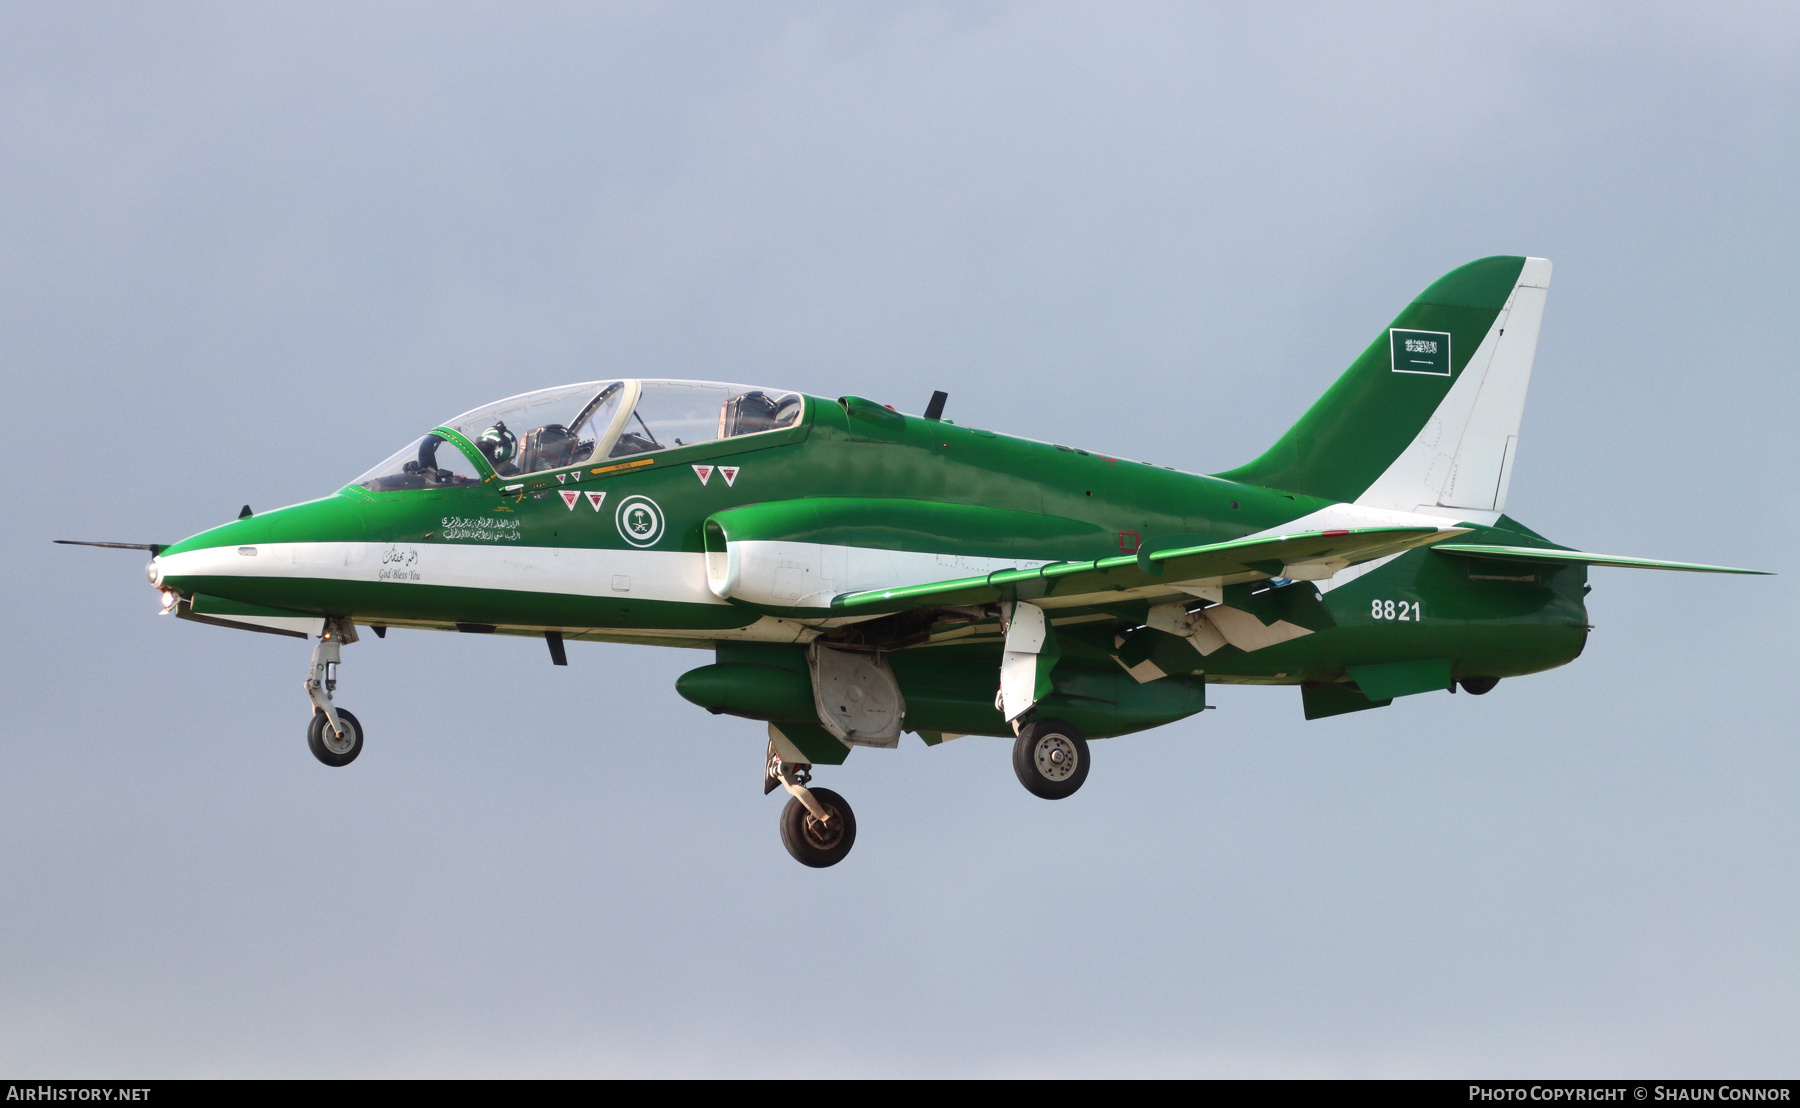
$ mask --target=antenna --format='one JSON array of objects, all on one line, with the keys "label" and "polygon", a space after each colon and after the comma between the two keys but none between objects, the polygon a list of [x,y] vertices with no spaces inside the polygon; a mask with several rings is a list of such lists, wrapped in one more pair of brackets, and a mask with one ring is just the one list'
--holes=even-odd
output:
[{"label": "antenna", "polygon": [[947,399],[947,393],[940,391],[934,391],[924,414],[925,419],[934,421],[941,420]]},{"label": "antenna", "polygon": [[153,555],[159,555],[169,544],[126,543],[71,540],[51,540],[55,543],[67,545],[79,545],[115,549],[133,549],[150,551]]}]

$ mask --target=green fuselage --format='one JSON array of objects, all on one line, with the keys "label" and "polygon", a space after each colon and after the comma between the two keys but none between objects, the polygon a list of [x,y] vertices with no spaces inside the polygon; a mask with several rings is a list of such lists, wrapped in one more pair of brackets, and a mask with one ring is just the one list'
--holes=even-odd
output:
[{"label": "green fuselage", "polygon": [[[482,477],[468,486],[375,491],[355,484],[323,499],[243,518],[177,543],[160,554],[161,587],[178,591],[195,612],[269,612],[343,618],[364,624],[718,648],[720,660],[768,658],[780,669],[818,634],[886,649],[907,696],[909,730],[1010,734],[992,704],[1002,633],[990,614],[966,609],[856,617],[801,597],[722,597],[708,585],[708,520],[728,509],[804,501],[784,542],[850,553],[837,591],[914,583],[904,575],[883,582],[881,557],[934,558],[946,579],[1013,565],[1081,561],[1222,542],[1268,532],[1335,507],[1328,501],[895,413],[850,397],[838,402],[808,397],[803,418],[789,428],[515,477],[501,476],[454,436]],[[1062,716],[1083,715],[1095,736],[1140,729],[1199,710],[1203,683],[1342,684],[1349,667],[1441,660],[1453,678],[1514,676],[1559,666],[1578,656],[1586,638],[1586,570],[1491,562],[1419,548],[1332,581],[1237,585],[1237,603],[1267,623],[1280,616],[1313,633],[1251,651],[1228,647],[1203,657],[1180,638],[1142,633],[1154,597],[1138,589],[1050,611],[1062,651],[1056,678]],[[1467,521],[1465,541],[1548,547],[1547,541],[1501,516],[1491,527]],[[1127,675],[1119,644],[1132,634],[1166,680],[1144,683]],[[852,523],[810,507],[853,501],[872,505]],[[741,714],[774,719],[785,710],[726,707]]]}]

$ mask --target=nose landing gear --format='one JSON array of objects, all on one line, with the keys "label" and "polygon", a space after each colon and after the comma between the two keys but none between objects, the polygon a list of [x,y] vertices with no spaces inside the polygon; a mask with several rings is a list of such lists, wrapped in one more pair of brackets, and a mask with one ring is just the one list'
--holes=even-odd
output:
[{"label": "nose landing gear", "polygon": [[316,758],[325,765],[336,767],[348,765],[360,754],[363,744],[363,731],[355,716],[346,710],[336,708],[332,698],[337,682],[337,672],[341,659],[341,645],[358,641],[354,626],[349,619],[336,618],[327,620],[319,641],[314,649],[305,686],[315,710],[308,728],[308,745]]}]

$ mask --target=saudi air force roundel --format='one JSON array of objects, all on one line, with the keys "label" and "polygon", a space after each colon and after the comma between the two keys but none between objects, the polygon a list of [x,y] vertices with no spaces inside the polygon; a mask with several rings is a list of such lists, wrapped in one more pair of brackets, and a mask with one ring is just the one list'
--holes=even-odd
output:
[{"label": "saudi air force roundel", "polygon": [[639,548],[653,546],[662,536],[664,529],[664,517],[658,505],[650,498],[640,495],[631,495],[621,501],[615,514],[617,529],[626,542]]}]

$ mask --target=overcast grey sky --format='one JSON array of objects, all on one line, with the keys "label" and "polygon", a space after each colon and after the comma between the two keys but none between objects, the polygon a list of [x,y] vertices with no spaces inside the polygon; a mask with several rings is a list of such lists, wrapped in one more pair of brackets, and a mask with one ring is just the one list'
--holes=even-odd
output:
[{"label": "overcast grey sky", "polygon": [[[1256,4],[85,5],[0,3],[0,377],[17,475],[0,705],[0,1072],[37,1075],[1121,1075],[1792,1075],[1800,1058],[1800,774],[1793,711],[1795,308],[1800,251],[1800,9],[1791,4]],[[170,542],[235,515],[323,495],[448,415],[528,388],[616,374],[734,379],[920,408],[941,387],[957,420],[1204,472],[1241,463],[1271,442],[1420,288],[1451,267],[1494,252],[1545,255],[1557,264],[1509,509],[1559,542],[1605,552],[1750,565],[1785,576],[1744,580],[1596,569],[1586,656],[1483,697],[1431,696],[1307,725],[1293,689],[1216,689],[1216,713],[1099,745],[1082,794],[1050,805],[1019,788],[1001,739],[863,752],[820,777],[855,803],[861,838],[845,865],[805,871],[777,842],[779,798],[760,795],[761,729],[684,703],[672,681],[706,654],[576,643],[556,670],[539,643],[401,631],[348,648],[340,697],[370,731],[355,767],[327,771],[305,751],[304,644],[161,619],[135,554],[50,546],[51,537]]]}]

